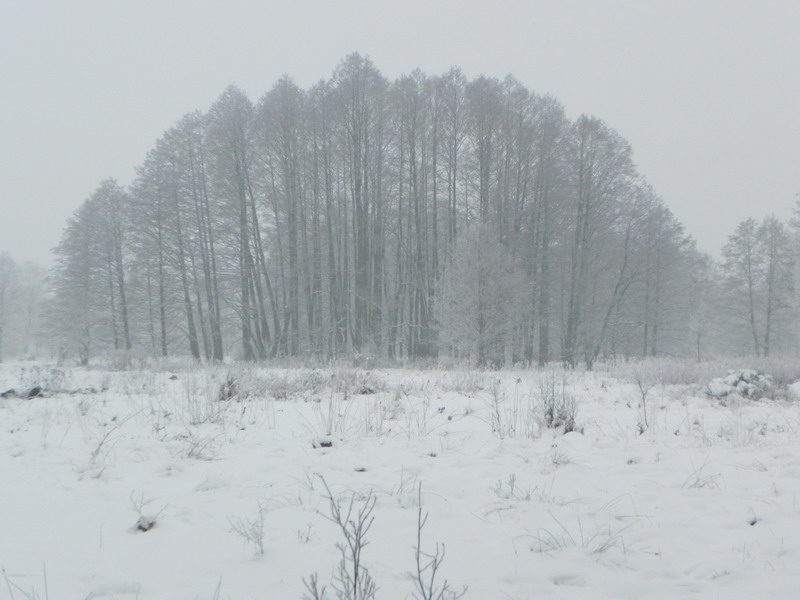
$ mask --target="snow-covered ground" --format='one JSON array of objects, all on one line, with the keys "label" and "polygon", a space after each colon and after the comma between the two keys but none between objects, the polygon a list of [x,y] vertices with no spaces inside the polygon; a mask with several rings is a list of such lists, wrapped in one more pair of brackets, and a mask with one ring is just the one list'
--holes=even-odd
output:
[{"label": "snow-covered ground", "polygon": [[[378,587],[376,599],[420,598],[414,582],[420,496],[428,519],[420,535],[423,553],[445,552],[435,581],[472,599],[797,598],[800,590],[800,408],[796,401],[777,399],[707,398],[701,386],[636,385],[602,373],[498,372],[320,369],[262,369],[234,366],[164,372],[66,369],[31,363],[0,364],[0,391],[43,385],[45,397],[0,399],[0,598],[139,599],[301,599],[314,572],[333,599],[343,534],[332,518],[327,488],[344,512],[353,501],[354,515],[376,502],[361,559]],[[575,432],[546,428],[541,387],[576,403]]]}]

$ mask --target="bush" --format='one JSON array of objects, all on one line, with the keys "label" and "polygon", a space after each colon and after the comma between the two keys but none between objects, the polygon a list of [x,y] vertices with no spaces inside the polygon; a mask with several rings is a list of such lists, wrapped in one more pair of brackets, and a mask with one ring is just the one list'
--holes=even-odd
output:
[{"label": "bush", "polygon": [[369,371],[351,370],[338,370],[333,376],[331,384],[333,391],[347,395],[370,395],[386,390],[386,383],[377,375]]},{"label": "bush", "polygon": [[544,427],[554,429],[563,428],[563,433],[583,430],[576,425],[577,403],[574,397],[567,389],[566,375],[550,371],[541,375],[538,382],[540,401],[540,418]]},{"label": "bush", "polygon": [[730,370],[726,377],[712,379],[707,386],[706,392],[708,396],[716,398],[723,398],[729,395],[734,394],[750,399],[756,400],[771,395],[774,387],[774,381],[772,376],[764,374],[752,369]]}]

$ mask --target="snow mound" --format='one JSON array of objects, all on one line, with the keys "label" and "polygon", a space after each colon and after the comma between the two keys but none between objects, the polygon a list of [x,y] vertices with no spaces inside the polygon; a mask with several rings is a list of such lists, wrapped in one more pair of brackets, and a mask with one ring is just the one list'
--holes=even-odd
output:
[{"label": "snow mound", "polygon": [[795,400],[800,400],[800,380],[791,384],[787,387],[788,397]]},{"label": "snow mound", "polygon": [[725,377],[712,379],[707,386],[706,392],[708,396],[715,398],[723,398],[733,394],[750,399],[759,399],[769,395],[773,391],[774,381],[771,375],[765,374],[752,369],[729,370]]}]

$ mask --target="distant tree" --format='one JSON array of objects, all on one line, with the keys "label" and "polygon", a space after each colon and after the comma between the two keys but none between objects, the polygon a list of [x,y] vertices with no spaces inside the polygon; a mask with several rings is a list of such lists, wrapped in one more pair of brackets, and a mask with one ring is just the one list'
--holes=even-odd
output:
[{"label": "distant tree", "polygon": [[17,326],[11,330],[16,332],[16,351],[27,356],[38,354],[40,347],[40,330],[42,322],[42,310],[45,300],[47,270],[35,263],[28,261],[18,263],[19,280],[16,297],[16,312],[14,320]]},{"label": "distant tree", "polygon": [[273,327],[275,334],[275,350],[283,354],[296,354],[308,339],[300,333],[301,317],[306,315],[312,328],[314,312],[308,288],[310,284],[308,273],[308,248],[306,230],[306,207],[301,166],[305,148],[303,114],[305,106],[305,94],[289,77],[283,77],[258,103],[255,141],[259,156],[259,171],[264,175],[260,178],[266,213],[271,214],[273,226],[270,245],[276,249],[275,256],[282,294],[279,300],[267,289],[273,306],[277,302],[282,308],[282,319],[278,319],[278,308],[273,313]]},{"label": "distant tree", "polygon": [[752,339],[752,352],[760,357],[762,348],[757,319],[759,287],[763,266],[763,255],[759,252],[758,225],[754,219],[750,218],[739,224],[722,251],[724,259],[723,267],[726,277],[730,304],[734,317],[747,325]]},{"label": "distant tree", "polygon": [[126,271],[126,221],[125,217],[128,194],[112,178],[103,182],[89,201],[93,209],[92,214],[93,238],[98,242],[97,249],[98,255],[94,257],[99,269],[104,271],[108,286],[107,302],[113,335],[114,349],[130,350],[132,346],[127,294]]},{"label": "distant tree", "polygon": [[[570,184],[574,200],[572,222],[569,226],[570,244],[568,286],[566,293],[566,315],[562,343],[563,360],[572,368],[576,365],[581,349],[590,362],[597,356],[597,341],[603,342],[609,312],[604,301],[596,311],[595,294],[597,281],[615,281],[611,302],[616,303],[628,277],[634,230],[633,223],[623,223],[634,216],[624,206],[631,198],[631,184],[635,173],[629,143],[600,120],[582,115],[573,126],[569,136],[568,153]],[[608,252],[619,249],[623,250],[618,260],[610,259]],[[598,333],[596,322],[598,318],[603,320]]]},{"label": "distant tree", "polygon": [[735,327],[745,327],[749,332],[752,342],[751,351],[757,356],[769,356],[774,347],[774,338],[777,321],[789,315],[793,296],[793,250],[788,229],[772,215],[759,224],[752,217],[740,223],[723,249],[723,268],[726,279],[726,293],[727,305]]},{"label": "distant tree", "polygon": [[[268,356],[274,337],[280,332],[271,331],[268,322],[268,299],[264,290],[270,291],[271,286],[261,222],[256,200],[254,176],[255,160],[255,110],[252,103],[242,90],[230,85],[211,108],[207,117],[208,147],[212,176],[211,194],[224,215],[226,227],[218,229],[226,234],[227,241],[238,253],[238,294],[232,307],[239,314],[242,349],[242,357],[246,360],[263,359]],[[271,302],[273,311],[277,310],[276,303]]]},{"label": "distant tree", "polygon": [[49,288],[51,300],[47,308],[47,319],[51,340],[62,360],[71,355],[77,355],[79,365],[87,365],[95,346],[95,340],[99,335],[100,323],[93,315],[97,302],[97,296],[93,293],[96,287],[96,278],[92,263],[91,239],[92,233],[87,215],[88,207],[85,202],[71,217],[62,235],[61,242],[54,250],[56,257],[56,263],[50,278]]},{"label": "distant tree", "polygon": [[342,195],[340,207],[342,216],[350,223],[342,223],[348,242],[342,267],[347,276],[346,284],[350,291],[350,299],[346,312],[345,346],[359,353],[373,343],[381,343],[376,334],[380,330],[385,254],[383,243],[384,198],[382,177],[383,159],[384,112],[386,104],[387,81],[369,58],[355,53],[346,57],[337,67],[332,78],[333,120],[335,138],[341,153],[339,168],[343,177],[340,181]]},{"label": "distant tree", "polygon": [[638,185],[634,208],[640,219],[636,235],[639,240],[635,249],[639,272],[636,284],[631,293],[634,304],[629,315],[634,318],[629,325],[641,336],[638,341],[641,350],[632,349],[631,353],[643,356],[656,356],[662,353],[685,355],[689,350],[686,343],[689,338],[686,315],[693,313],[693,279],[699,257],[692,241],[684,232],[683,228],[661,198],[657,196],[650,185]]},{"label": "distant tree", "polygon": [[470,359],[480,365],[501,363],[506,358],[507,323],[518,318],[523,309],[525,281],[523,272],[511,258],[507,250],[499,241],[491,226],[479,224],[462,234],[453,251],[452,261],[445,269],[437,310],[440,327],[440,342],[456,356]]},{"label": "distant tree", "polygon": [[11,307],[14,286],[18,275],[16,265],[8,254],[0,254],[0,362],[3,361],[5,346],[5,339],[7,323],[10,319]]},{"label": "distant tree", "polygon": [[58,340],[61,351],[70,354],[78,354],[80,364],[87,364],[92,353],[98,349],[131,350],[132,344],[128,303],[127,274],[127,249],[125,243],[125,208],[128,193],[110,179],[102,182],[94,193],[75,212],[63,234],[61,242],[55,250],[57,261],[51,280],[50,290],[53,298],[49,308],[49,325]]},{"label": "distant tree", "polygon": [[0,363],[7,356],[31,355],[37,348],[36,339],[38,332],[41,308],[44,298],[44,290],[46,271],[33,262],[17,262],[8,253],[1,253],[0,258]]},{"label": "distant tree", "polygon": [[560,201],[564,199],[565,165],[563,158],[564,141],[568,126],[562,106],[552,97],[537,98],[533,126],[535,150],[532,163],[533,179],[531,183],[534,204],[531,213],[531,226],[529,232],[529,242],[532,248],[530,269],[534,283],[534,296],[531,303],[538,335],[537,358],[539,366],[544,366],[551,358],[551,331],[554,319],[552,292],[555,288],[555,278],[560,275],[555,268],[555,247],[561,239],[557,218]]},{"label": "distant tree", "polygon": [[698,254],[690,268],[691,283],[689,294],[693,303],[693,308],[689,313],[688,327],[694,348],[694,356],[698,363],[708,356],[708,352],[715,342],[715,331],[722,321],[718,312],[718,299],[721,293],[720,286],[721,278],[718,264],[708,256]]},{"label": "distant tree", "polygon": [[441,144],[437,147],[442,156],[447,197],[445,214],[447,222],[447,239],[450,246],[455,243],[463,210],[458,204],[459,194],[458,187],[459,183],[460,167],[463,163],[462,152],[469,132],[468,128],[466,90],[467,80],[459,68],[451,68],[447,73],[438,78],[436,82],[441,128]]},{"label": "distant tree", "polygon": [[[181,193],[190,206],[189,212],[193,217],[187,225],[189,239],[194,242],[189,253],[190,267],[194,284],[196,303],[206,358],[215,361],[223,361],[224,355],[221,325],[222,320],[219,278],[217,266],[218,254],[215,244],[216,235],[214,229],[208,187],[206,138],[204,128],[204,117],[195,111],[184,116],[175,127],[175,136],[178,148],[179,180]],[[203,294],[205,298],[205,313],[203,309]]]},{"label": "distant tree", "polygon": [[777,324],[784,315],[789,316],[794,294],[793,283],[794,262],[792,242],[788,228],[774,216],[768,216],[760,225],[758,231],[758,250],[763,257],[764,269],[764,307],[763,356],[769,356],[774,346],[773,342]]}]

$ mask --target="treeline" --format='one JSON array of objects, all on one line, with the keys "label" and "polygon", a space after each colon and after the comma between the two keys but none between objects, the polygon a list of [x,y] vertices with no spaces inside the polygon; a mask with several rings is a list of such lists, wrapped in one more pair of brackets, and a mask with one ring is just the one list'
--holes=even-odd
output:
[{"label": "treeline", "polygon": [[[354,53],[343,60],[330,78],[304,91],[286,76],[256,103],[231,85],[206,113],[188,113],[156,142],[128,188],[106,179],[70,219],[56,252],[58,262],[51,276],[50,329],[62,354],[77,356],[82,363],[109,348],[161,356],[184,353],[210,362],[230,356],[250,360],[289,356],[335,357],[361,355],[393,359],[451,356],[484,364],[562,361],[573,366],[609,356],[704,355],[718,345],[763,354],[792,345],[782,324],[794,314],[789,229],[776,221],[741,226],[726,250],[726,271],[699,253],[673,214],[637,171],[628,142],[599,119],[584,115],[570,122],[556,98],[534,94],[512,77],[467,79],[458,68],[433,78],[418,71],[389,82],[367,58]],[[718,340],[712,323],[729,314],[729,339]]]},{"label": "treeline", "polygon": [[0,253],[0,363],[6,356],[25,357],[34,356],[44,347],[38,334],[40,330],[42,301],[44,297],[46,270],[32,262],[17,262],[8,253]]}]

